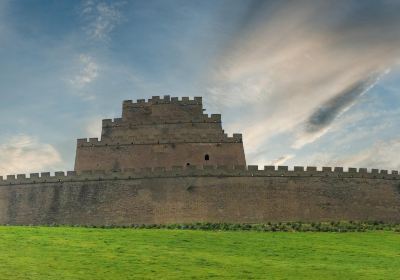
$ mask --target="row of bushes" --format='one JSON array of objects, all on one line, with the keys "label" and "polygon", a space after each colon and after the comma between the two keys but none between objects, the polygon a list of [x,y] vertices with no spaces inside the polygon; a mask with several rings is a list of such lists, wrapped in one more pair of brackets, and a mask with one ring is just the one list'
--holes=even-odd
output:
[{"label": "row of bushes", "polygon": [[[277,223],[255,224],[218,223],[198,223],[176,224],[168,224],[164,225],[160,224],[135,224],[123,226],[109,225],[98,226],[92,225],[75,225],[78,227],[103,228],[123,228],[146,229],[169,229],[192,230],[230,231],[252,231],[275,232],[362,232],[375,230],[379,230],[400,232],[400,224],[389,223],[385,223],[378,221],[369,221],[365,222],[351,221],[341,221],[339,222],[314,222],[310,223],[298,222],[281,222]],[[50,226],[60,226],[55,224],[54,224]]]}]

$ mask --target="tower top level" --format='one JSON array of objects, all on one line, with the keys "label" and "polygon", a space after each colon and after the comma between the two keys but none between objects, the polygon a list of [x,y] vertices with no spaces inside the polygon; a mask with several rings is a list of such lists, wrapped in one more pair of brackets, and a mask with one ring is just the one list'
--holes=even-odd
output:
[{"label": "tower top level", "polygon": [[133,124],[148,123],[157,123],[162,122],[168,119],[171,122],[186,122],[201,121],[203,117],[202,97],[196,97],[192,100],[188,97],[184,97],[180,100],[176,97],[171,97],[167,95],[162,98],[158,96],[154,96],[146,102],[144,99],[140,99],[135,103],[130,100],[123,101],[122,116],[123,121]]},{"label": "tower top level", "polygon": [[[176,97],[170,97],[169,95],[165,95],[163,99],[158,96],[154,96],[146,102],[144,99],[140,99],[135,103],[130,100],[124,100],[122,107],[122,121],[129,123],[132,125],[153,124],[166,123],[167,121],[170,123],[197,122],[203,122],[209,120],[208,116],[203,114],[203,106],[201,97],[195,97],[193,100],[188,97],[184,97],[180,100]],[[221,122],[221,117],[219,114],[219,119],[213,119],[213,122],[217,121]],[[214,115],[214,118],[218,117]]]}]

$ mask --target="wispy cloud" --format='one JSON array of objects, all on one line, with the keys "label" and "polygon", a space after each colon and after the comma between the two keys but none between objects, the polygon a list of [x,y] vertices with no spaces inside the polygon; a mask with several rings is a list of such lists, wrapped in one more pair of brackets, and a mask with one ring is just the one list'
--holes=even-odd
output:
[{"label": "wispy cloud", "polygon": [[73,86],[76,93],[80,95],[86,99],[94,99],[95,96],[86,92],[86,87],[92,83],[98,78],[99,74],[100,68],[92,56],[85,54],[80,54],[77,60],[75,70],[78,73],[73,76],[73,78],[69,79],[69,83]]},{"label": "wispy cloud", "polygon": [[355,153],[349,155],[345,155],[337,153],[327,152],[316,153],[306,158],[305,164],[312,162],[312,164],[320,166],[324,165],[329,166],[358,167],[359,167],[400,170],[400,157],[398,157],[400,150],[400,139],[394,139],[386,141],[377,141],[370,147],[365,148]]},{"label": "wispy cloud", "polygon": [[214,102],[224,109],[225,113],[247,110],[245,115],[237,119],[237,128],[244,132],[246,145],[252,150],[261,150],[271,138],[286,132],[294,147],[298,148],[307,143],[311,143],[326,133],[334,121],[360,99],[363,94],[368,91],[375,82],[375,77],[383,74],[389,68],[398,61],[400,54],[400,18],[396,15],[400,8],[400,3],[396,1],[314,1],[301,0],[297,1],[250,1],[247,11],[239,22],[237,31],[221,52],[208,93]]},{"label": "wispy cloud", "polygon": [[[87,0],[82,2],[79,8],[79,14],[81,18],[85,35],[90,41],[94,41],[102,43],[107,42],[110,38],[110,33],[122,22],[124,18],[120,9],[127,3],[124,1],[111,1]],[[86,100],[92,100],[97,97],[90,91],[89,86],[99,78],[100,66],[90,51],[89,52],[80,54],[76,64],[75,70],[76,74],[73,75],[73,78],[69,79],[70,84],[74,87],[74,93]]]},{"label": "wispy cloud", "polygon": [[84,2],[81,7],[80,14],[83,20],[85,25],[84,30],[90,39],[96,40],[100,40],[104,41],[109,39],[109,34],[122,22],[124,18],[122,14],[121,9],[126,3],[125,1],[103,1],[89,0]]},{"label": "wispy cloud", "polygon": [[271,162],[272,165],[281,165],[283,164],[294,157],[296,155],[290,154],[288,155],[284,155],[272,161]]},{"label": "wispy cloud", "polygon": [[98,76],[99,72],[99,68],[98,64],[94,61],[93,57],[89,56],[90,55],[81,54],[78,61],[80,70],[79,71],[79,72],[74,78],[70,80],[71,84],[79,88],[81,88],[93,82]]},{"label": "wispy cloud", "polygon": [[27,135],[17,135],[10,137],[7,141],[0,145],[0,174],[5,175],[10,174],[36,172],[52,170],[58,165],[62,163],[60,156],[56,149],[52,145],[44,143],[40,143],[37,138]]},{"label": "wispy cloud", "polygon": [[400,153],[400,139],[395,139],[388,141],[379,141],[375,143],[371,148],[365,149],[354,155],[348,157],[343,160],[343,165],[348,166],[363,166],[375,168],[388,169],[395,169],[400,170],[400,157],[398,156]]}]

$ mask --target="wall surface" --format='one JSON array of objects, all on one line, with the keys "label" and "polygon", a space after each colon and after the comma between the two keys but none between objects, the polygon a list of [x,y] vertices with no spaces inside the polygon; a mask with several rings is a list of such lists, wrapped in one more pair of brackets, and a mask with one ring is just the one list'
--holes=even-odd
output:
[{"label": "wall surface", "polygon": [[289,171],[284,167],[277,170],[270,167],[260,170],[250,165],[247,170],[242,167],[231,168],[221,167],[216,169],[212,167],[165,170],[163,168],[119,173],[86,172],[78,175],[74,172],[69,172],[67,176],[59,172],[52,176],[48,173],[33,174],[27,179],[24,175],[10,176],[0,182],[0,224],[24,225],[31,224],[37,225],[44,224],[115,225],[205,222],[260,223],[272,221],[299,221],[376,220],[391,222],[400,222],[400,176],[395,172],[389,174],[385,171],[370,173],[351,170],[344,172],[340,170],[332,171],[316,171],[313,167],[305,171],[298,167],[296,171]]},{"label": "wall surface", "polygon": [[[77,148],[75,170],[117,170],[129,168],[148,167],[154,167],[162,165],[168,167],[176,166],[197,165],[211,164],[212,165],[223,165],[227,163],[234,165],[245,165],[245,160],[242,143],[179,143],[167,144],[127,144],[94,146],[86,145]],[[206,161],[206,154],[208,156]]]}]

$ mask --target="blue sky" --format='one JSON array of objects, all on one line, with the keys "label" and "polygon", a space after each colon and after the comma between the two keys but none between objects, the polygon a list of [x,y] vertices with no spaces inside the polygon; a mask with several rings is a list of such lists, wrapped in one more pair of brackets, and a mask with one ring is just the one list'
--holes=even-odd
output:
[{"label": "blue sky", "polygon": [[400,71],[399,67],[400,45],[400,1],[382,0],[366,1],[250,1],[231,0],[199,1],[102,1],[0,0],[0,174],[73,169],[76,138],[100,136],[101,118],[120,117],[122,100],[127,99],[149,98],[153,95],[190,96],[203,96],[207,113],[222,113],[224,127],[228,133],[243,132],[248,164],[312,165],[400,169],[400,120]]}]

